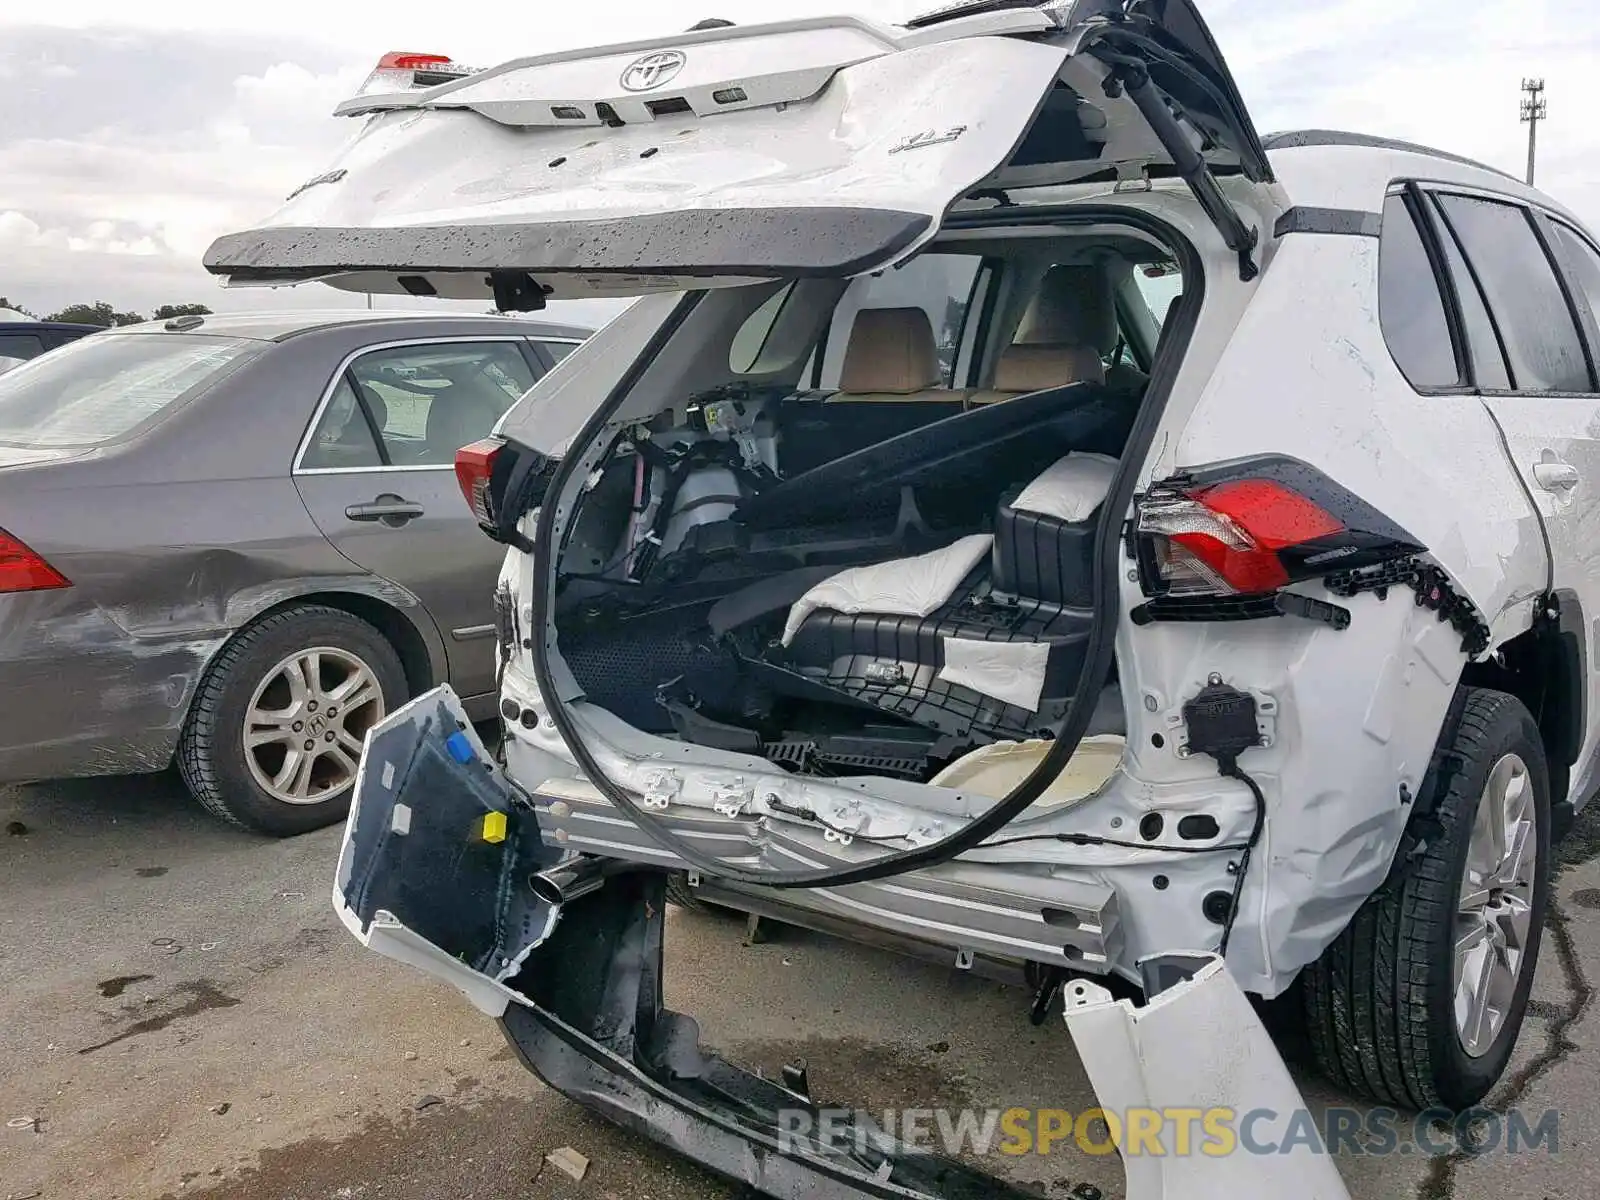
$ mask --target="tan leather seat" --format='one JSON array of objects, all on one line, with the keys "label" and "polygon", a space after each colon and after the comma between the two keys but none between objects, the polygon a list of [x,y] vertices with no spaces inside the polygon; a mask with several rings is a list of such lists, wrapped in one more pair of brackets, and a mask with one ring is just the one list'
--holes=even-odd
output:
[{"label": "tan leather seat", "polygon": [[828,399],[829,403],[850,402],[863,403],[945,402],[960,407],[968,394],[944,387],[935,338],[927,312],[919,307],[863,309],[855,317],[841,370],[839,391]]},{"label": "tan leather seat", "polygon": [[1019,345],[1073,345],[1087,347],[1102,359],[1114,351],[1119,336],[1113,287],[1109,269],[1100,264],[1082,266],[1060,265],[1050,268],[1041,279],[1038,291],[1024,315],[1013,341]]},{"label": "tan leather seat", "polygon": [[992,388],[972,394],[971,403],[975,405],[996,402],[1020,395],[1079,382],[1104,383],[1104,368],[1100,356],[1087,346],[1019,344],[1006,348],[996,365]]},{"label": "tan leather seat", "polygon": [[[1085,346],[1103,360],[1115,354],[1120,338],[1113,278],[1107,263],[1085,265],[1060,265],[1050,268],[1041,280],[1037,293],[1018,328],[1014,341],[1020,345]],[[1149,378],[1130,363],[1120,362],[1104,373],[1101,382],[1117,390],[1141,390]]]}]

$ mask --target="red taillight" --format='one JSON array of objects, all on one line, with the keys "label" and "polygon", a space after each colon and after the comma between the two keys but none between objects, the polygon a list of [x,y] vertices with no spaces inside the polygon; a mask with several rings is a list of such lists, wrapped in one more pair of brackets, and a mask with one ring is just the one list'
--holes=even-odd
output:
[{"label": "red taillight", "polygon": [[70,581],[21,541],[0,530],[0,593],[13,593],[65,588],[70,586]]},{"label": "red taillight", "polygon": [[434,66],[451,64],[453,60],[449,56],[404,52],[391,52],[384,55],[379,61],[377,70],[419,70]]},{"label": "red taillight", "polygon": [[495,463],[505,444],[500,439],[491,437],[470,444],[456,451],[455,473],[464,498],[477,520],[484,524],[493,524],[495,520],[491,485]]},{"label": "red taillight", "polygon": [[1289,570],[1278,552],[1343,532],[1346,526],[1318,505],[1282,483],[1272,480],[1248,478],[1188,490],[1141,506],[1138,532],[1155,536],[1155,560],[1165,589],[1172,594],[1218,593],[1253,594],[1272,592],[1291,582]]}]

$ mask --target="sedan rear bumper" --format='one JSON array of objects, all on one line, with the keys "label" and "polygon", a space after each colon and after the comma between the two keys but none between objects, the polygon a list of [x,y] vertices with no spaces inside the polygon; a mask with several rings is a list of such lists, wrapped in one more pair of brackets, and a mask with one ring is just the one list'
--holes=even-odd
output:
[{"label": "sedan rear bumper", "polygon": [[159,640],[134,639],[97,609],[80,607],[65,593],[0,598],[0,784],[49,779],[154,772],[169,766],[200,675],[225,634],[212,633]]}]

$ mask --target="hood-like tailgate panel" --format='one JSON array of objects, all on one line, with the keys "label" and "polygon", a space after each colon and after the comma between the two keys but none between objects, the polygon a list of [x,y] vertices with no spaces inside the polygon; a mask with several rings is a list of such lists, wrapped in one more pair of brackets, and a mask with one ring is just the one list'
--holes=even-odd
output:
[{"label": "hood-like tailgate panel", "polygon": [[467,110],[409,110],[375,115],[330,171],[294,196],[264,227],[218,239],[206,256],[207,268],[238,283],[287,282],[361,274],[363,290],[417,291],[398,278],[455,272],[479,274],[473,294],[489,295],[486,269],[527,272],[562,296],[606,290],[544,275],[621,272],[694,278],[699,287],[751,276],[858,273],[892,264],[933,235],[946,209],[1011,156],[1061,69],[1066,53],[1059,47],[1002,37],[979,37],[909,49],[843,67],[813,100],[704,118],[684,113],[614,128],[512,127]]}]

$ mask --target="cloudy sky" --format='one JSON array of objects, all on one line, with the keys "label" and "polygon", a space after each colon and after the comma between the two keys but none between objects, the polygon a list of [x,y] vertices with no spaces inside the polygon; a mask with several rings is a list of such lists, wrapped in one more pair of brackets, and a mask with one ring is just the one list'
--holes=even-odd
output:
[{"label": "cloudy sky", "polygon": [[[395,49],[445,53],[480,67],[524,54],[680,30],[709,15],[747,22],[834,11],[856,11],[893,19],[940,5],[934,0],[605,0],[601,4],[488,0],[276,0],[262,5],[193,0],[75,0],[70,4],[0,5],[0,294],[41,313],[83,299],[146,312],[160,303],[199,301],[217,308],[362,303],[325,287],[225,293],[198,265],[212,238],[265,217],[291,188],[323,169],[350,126],[327,113],[356,88],[381,53]],[[1538,182],[1600,229],[1600,8],[1590,0],[1199,0],[1262,131],[1304,127],[1345,128],[1421,141],[1522,172],[1526,129],[1517,120],[1520,81],[1527,74],[1545,78],[1551,117],[1542,125]]]}]

